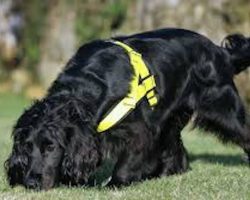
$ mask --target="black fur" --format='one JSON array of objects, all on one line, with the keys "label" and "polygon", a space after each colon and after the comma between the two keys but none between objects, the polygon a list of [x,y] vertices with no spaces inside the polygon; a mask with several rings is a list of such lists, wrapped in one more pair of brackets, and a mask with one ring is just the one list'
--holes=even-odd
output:
[{"label": "black fur", "polygon": [[212,131],[224,141],[229,141],[238,145],[244,149],[246,153],[250,154],[250,133],[246,113],[233,81],[233,76],[248,67],[250,63],[250,39],[240,35],[233,35],[226,37],[225,46],[219,47],[203,36],[190,31],[179,29],[163,29],[115,39],[126,43],[142,54],[151,72],[155,77],[157,85],[156,89],[159,100],[159,104],[152,110],[145,99],[139,103],[135,110],[113,128],[103,133],[96,133],[96,126],[109,109],[128,93],[129,85],[133,72],[127,53],[121,47],[107,41],[99,40],[83,45],[66,66],[64,71],[57,78],[44,99],[35,103],[20,117],[13,131],[14,142],[12,152],[5,165],[10,185],[20,184],[30,188],[37,188],[48,189],[60,183],[71,185],[87,185],[90,177],[109,155],[117,159],[109,185],[125,185],[135,181],[167,175],[185,172],[189,167],[187,153],[182,142],[180,132],[193,115],[195,125]]}]

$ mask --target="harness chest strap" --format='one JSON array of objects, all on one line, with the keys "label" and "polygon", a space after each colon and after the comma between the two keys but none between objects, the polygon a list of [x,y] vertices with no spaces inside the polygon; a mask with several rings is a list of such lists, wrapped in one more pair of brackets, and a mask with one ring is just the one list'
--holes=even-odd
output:
[{"label": "harness chest strap", "polygon": [[[127,52],[129,56],[131,64],[134,70],[134,76],[131,81],[130,86],[130,92],[107,114],[99,124],[97,128],[97,132],[102,132],[107,130],[112,127],[116,124],[131,112],[135,108],[137,104],[142,98],[146,96],[149,104],[153,108],[158,102],[154,89],[156,86],[155,80],[153,75],[150,75],[150,73],[140,54],[135,51],[130,47],[122,42],[116,41],[111,41],[114,43],[124,48]],[[140,79],[143,81],[140,83]]]}]

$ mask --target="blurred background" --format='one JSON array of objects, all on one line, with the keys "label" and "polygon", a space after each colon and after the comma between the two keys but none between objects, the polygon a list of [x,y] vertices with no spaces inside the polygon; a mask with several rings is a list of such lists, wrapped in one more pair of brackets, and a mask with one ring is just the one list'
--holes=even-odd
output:
[{"label": "blurred background", "polygon": [[[218,45],[226,34],[238,32],[250,36],[250,0],[156,0],[41,0],[0,0],[0,94],[13,93],[23,95],[31,99],[40,98],[45,94],[46,89],[51,83],[64,66],[68,59],[72,56],[79,46],[88,41],[98,38],[106,38],[117,35],[123,35],[157,28],[168,27],[179,27],[193,30],[205,35],[211,39]],[[250,103],[250,75],[247,70],[235,79],[241,94],[247,103]]]}]

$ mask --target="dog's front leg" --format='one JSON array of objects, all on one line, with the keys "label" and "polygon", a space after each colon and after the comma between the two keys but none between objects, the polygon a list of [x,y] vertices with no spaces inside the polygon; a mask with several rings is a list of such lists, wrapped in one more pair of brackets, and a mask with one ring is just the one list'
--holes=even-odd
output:
[{"label": "dog's front leg", "polygon": [[141,179],[142,175],[142,173],[140,169],[142,164],[142,160],[141,157],[142,157],[141,153],[123,152],[120,156],[116,164],[113,172],[112,177],[110,181],[107,186],[112,186],[118,187],[122,185],[127,185],[134,181],[138,181]]},{"label": "dog's front leg", "polygon": [[142,180],[147,179],[154,177],[154,174],[157,167],[157,160],[155,156],[155,153],[145,153],[145,148],[144,150],[135,152],[123,152],[122,154],[119,158],[113,172],[112,177],[110,181],[107,185],[107,186],[112,187],[116,187],[128,185],[133,182],[137,182]]}]

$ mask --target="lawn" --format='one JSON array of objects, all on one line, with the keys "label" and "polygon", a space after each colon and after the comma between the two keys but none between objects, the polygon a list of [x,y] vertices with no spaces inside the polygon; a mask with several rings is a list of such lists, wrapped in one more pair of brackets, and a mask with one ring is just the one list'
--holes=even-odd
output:
[{"label": "lawn", "polygon": [[221,144],[214,138],[197,130],[191,131],[187,128],[182,132],[184,143],[189,153],[192,170],[182,175],[178,175],[146,181],[123,188],[119,189],[95,188],[71,188],[61,187],[47,191],[37,192],[25,190],[23,187],[10,188],[6,182],[4,173],[3,164],[11,149],[11,128],[22,111],[30,102],[22,97],[9,94],[0,94],[0,153],[0,199],[14,199],[18,200],[23,199],[27,200],[32,199],[83,199],[89,200],[100,199],[110,200],[114,199],[123,200],[136,200],[140,199],[145,200],[163,199],[161,200],[174,199],[179,199],[183,200],[188,199],[225,199],[229,200],[242,199],[250,199],[250,169],[242,160],[243,153],[241,149],[230,145],[226,146]]}]

